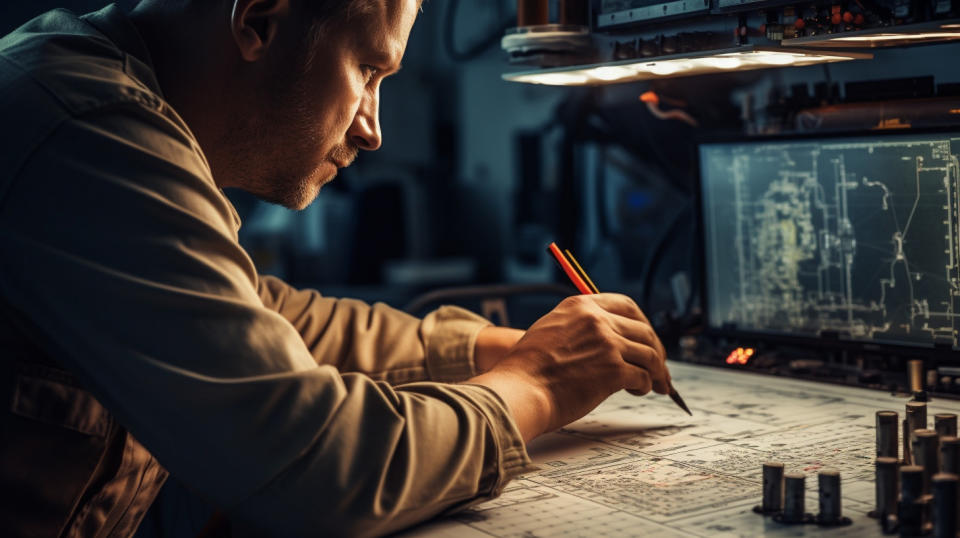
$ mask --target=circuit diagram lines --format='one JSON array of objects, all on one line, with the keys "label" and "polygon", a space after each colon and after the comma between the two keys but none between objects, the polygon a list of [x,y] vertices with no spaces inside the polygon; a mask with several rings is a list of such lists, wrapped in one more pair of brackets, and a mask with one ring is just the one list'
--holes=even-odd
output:
[{"label": "circuit diagram lines", "polygon": [[960,209],[960,137],[909,134],[894,136],[702,145],[701,163],[707,255],[709,319],[714,327],[817,337],[827,334],[846,339],[916,345],[946,344],[957,348],[960,310],[960,234],[958,228]]}]

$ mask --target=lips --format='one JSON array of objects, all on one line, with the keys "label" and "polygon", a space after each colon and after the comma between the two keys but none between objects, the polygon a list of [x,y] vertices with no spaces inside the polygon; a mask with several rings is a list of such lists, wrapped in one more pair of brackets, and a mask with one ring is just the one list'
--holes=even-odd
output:
[{"label": "lips", "polygon": [[350,165],[358,154],[358,148],[345,145],[341,146],[338,146],[331,151],[328,158],[337,168],[344,168]]}]

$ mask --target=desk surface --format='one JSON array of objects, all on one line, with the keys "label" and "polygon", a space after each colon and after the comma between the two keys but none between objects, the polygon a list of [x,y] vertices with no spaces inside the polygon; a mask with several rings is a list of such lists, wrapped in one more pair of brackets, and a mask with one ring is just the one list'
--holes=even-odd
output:
[{"label": "desk surface", "polygon": [[[882,536],[877,521],[866,516],[874,504],[875,410],[894,409],[903,419],[905,398],[874,391],[675,363],[670,365],[674,382],[695,415],[689,418],[665,396],[654,395],[638,398],[623,392],[614,395],[589,415],[558,432],[537,439],[528,449],[539,469],[511,482],[502,496],[451,517],[423,525],[404,536],[638,536],[653,537],[698,536]],[[807,512],[817,513],[817,470],[834,468],[842,473],[843,514],[854,521],[848,527],[782,526],[751,511],[761,500],[761,464],[766,461],[783,461],[787,471],[807,473]],[[960,412],[960,402],[940,400],[927,404],[931,426],[935,412]]]}]

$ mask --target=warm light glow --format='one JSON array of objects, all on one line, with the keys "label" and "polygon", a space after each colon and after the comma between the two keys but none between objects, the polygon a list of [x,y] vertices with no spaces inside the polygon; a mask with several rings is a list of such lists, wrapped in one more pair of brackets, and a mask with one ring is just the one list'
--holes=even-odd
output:
[{"label": "warm light glow", "polygon": [[754,54],[753,60],[771,65],[776,65],[781,66],[790,65],[796,62],[797,58],[793,54],[781,53],[771,54],[760,52]]},{"label": "warm light glow", "polygon": [[636,69],[625,66],[602,66],[585,71],[590,75],[598,79],[606,81],[613,81],[632,76],[636,74]]},{"label": "warm light glow", "polygon": [[766,48],[750,46],[742,46],[735,49],[727,49],[710,53],[697,53],[659,57],[655,59],[617,62],[610,64],[565,67],[518,73],[510,73],[503,75],[504,80],[551,85],[576,85],[601,84],[675,76],[704,74],[738,70],[744,70],[796,65],[802,66],[820,63],[872,58],[872,55],[859,52],[822,52],[800,49]]},{"label": "warm light glow", "polygon": [[755,352],[753,348],[738,347],[732,351],[727,357],[725,361],[727,364],[734,365],[746,365]]},{"label": "warm light glow", "polygon": [[586,83],[590,80],[585,74],[578,73],[549,72],[545,73],[523,75],[513,80],[520,82],[525,82],[549,85],[581,85]]},{"label": "warm light glow", "polygon": [[714,58],[705,58],[701,60],[704,64],[721,69],[734,69],[739,68],[742,64],[741,60],[735,57],[718,57]]},{"label": "warm light glow", "polygon": [[907,40],[953,39],[960,38],[960,32],[930,32],[926,33],[886,33],[832,38],[832,41],[861,42],[877,42]]},{"label": "warm light glow", "polygon": [[673,74],[683,70],[687,69],[687,66],[683,64],[666,61],[661,62],[655,62],[644,66],[645,70],[656,75],[664,76]]}]

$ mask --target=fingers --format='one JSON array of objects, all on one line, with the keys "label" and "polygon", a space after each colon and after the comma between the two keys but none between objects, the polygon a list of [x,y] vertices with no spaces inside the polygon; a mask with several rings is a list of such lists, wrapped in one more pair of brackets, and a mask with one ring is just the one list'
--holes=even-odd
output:
[{"label": "fingers", "polygon": [[625,295],[613,293],[601,293],[587,296],[599,306],[608,312],[650,324],[646,316],[631,298]]},{"label": "fingers", "polygon": [[623,360],[635,367],[645,370],[648,374],[653,390],[658,393],[665,394],[669,393],[670,382],[669,375],[666,367],[657,350],[647,345],[629,341],[625,341],[624,348],[622,354]]},{"label": "fingers", "polygon": [[650,392],[652,387],[652,382],[648,371],[632,365],[627,365],[625,376],[627,391],[634,395],[641,396]]},{"label": "fingers", "polygon": [[666,361],[666,352],[664,347],[659,338],[650,324],[621,316],[613,315],[610,320],[618,334],[632,341],[645,344],[655,349],[662,361]]},{"label": "fingers", "polygon": [[[615,325],[615,330],[629,342],[638,343],[651,348],[655,351],[657,366],[650,370],[653,375],[655,389],[658,384],[658,380],[663,379],[669,390],[670,376],[669,371],[666,365],[666,351],[660,340],[653,329],[649,324],[620,316],[614,315],[611,321]],[[631,360],[624,355],[625,360],[638,364]]]},{"label": "fingers", "polygon": [[577,297],[576,301],[585,301],[589,305],[595,305],[606,313],[600,317],[624,339],[618,343],[623,360],[647,370],[650,374],[653,390],[662,394],[669,393],[670,375],[666,363],[666,351],[647,318],[632,299],[622,294],[605,293]]},{"label": "fingers", "polygon": [[[655,333],[652,329],[652,325],[642,311],[630,297],[620,294],[607,293],[587,296],[604,310],[619,317],[641,324],[649,329],[648,333],[640,336],[647,337],[639,341],[650,344],[659,351],[664,361],[666,360],[666,350]],[[619,327],[625,330],[621,333],[626,337],[636,340],[637,334],[635,330],[630,330],[631,323],[620,323]]]}]

